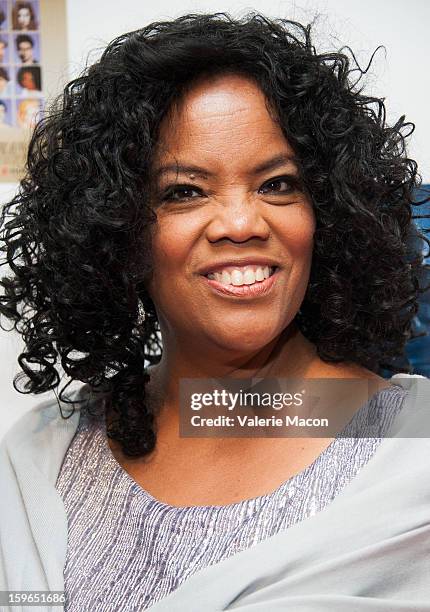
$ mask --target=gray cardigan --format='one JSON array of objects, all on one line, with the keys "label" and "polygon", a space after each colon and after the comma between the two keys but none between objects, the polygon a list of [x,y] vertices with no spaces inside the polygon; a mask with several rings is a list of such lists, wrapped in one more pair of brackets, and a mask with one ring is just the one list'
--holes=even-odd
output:
[{"label": "gray cardigan", "polygon": [[[411,390],[392,427],[393,436],[383,440],[373,457],[325,509],[292,527],[195,574],[166,597],[150,608],[151,612],[213,612],[236,609],[242,612],[265,612],[290,610],[296,612],[355,612],[430,611],[430,379],[402,374],[393,377],[393,382]],[[0,590],[64,590],[63,570],[67,547],[67,520],[64,505],[54,485],[65,454],[79,423],[79,403],[74,414],[64,421],[56,401],[45,401],[20,418],[1,441],[0,448],[0,480],[2,487],[0,510]],[[32,612],[61,609],[61,607],[15,606],[0,609]],[[68,411],[68,404],[63,404],[63,413]],[[85,394],[85,385],[77,392]]]}]

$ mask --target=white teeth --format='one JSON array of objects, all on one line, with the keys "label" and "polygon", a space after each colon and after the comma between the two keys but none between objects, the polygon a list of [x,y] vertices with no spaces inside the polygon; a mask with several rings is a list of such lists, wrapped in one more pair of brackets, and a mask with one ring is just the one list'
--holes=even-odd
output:
[{"label": "white teeth", "polygon": [[231,276],[229,272],[225,271],[223,271],[222,274],[221,282],[224,284],[231,284]]},{"label": "white teeth", "polygon": [[243,278],[243,274],[241,271],[237,270],[233,270],[231,274],[231,284],[235,286],[239,286],[243,284],[244,284]]},{"label": "white teeth", "polygon": [[209,273],[206,278],[215,280],[225,285],[232,285],[237,286],[254,284],[256,282],[260,282],[270,277],[271,269],[268,265],[264,267],[247,268],[243,270],[236,269],[231,272],[224,270],[221,272]]},{"label": "white teeth", "polygon": [[255,281],[256,280],[254,271],[251,269],[246,269],[243,275],[243,280],[244,284],[253,284]]},{"label": "white teeth", "polygon": [[256,271],[255,276],[255,280],[257,281],[261,281],[265,279],[264,273],[262,268],[257,268]]}]

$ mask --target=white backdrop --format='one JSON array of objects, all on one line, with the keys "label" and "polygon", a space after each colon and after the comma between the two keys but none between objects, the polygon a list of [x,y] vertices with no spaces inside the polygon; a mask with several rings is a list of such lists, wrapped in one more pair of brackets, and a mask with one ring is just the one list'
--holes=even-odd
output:
[{"label": "white backdrop", "polygon": [[[430,2],[426,0],[362,0],[358,2],[339,0],[299,1],[277,0],[255,0],[250,4],[240,0],[214,1],[160,0],[156,2],[105,0],[67,0],[69,62],[64,72],[72,78],[78,75],[87,61],[92,62],[99,56],[104,46],[113,38],[125,32],[137,29],[155,20],[169,19],[188,12],[210,12],[225,11],[237,16],[249,10],[260,11],[270,17],[284,17],[308,23],[315,20],[315,41],[320,51],[350,45],[362,67],[367,65],[370,55],[377,46],[384,45],[386,51],[379,51],[366,80],[368,93],[385,96],[389,120],[395,120],[403,114],[417,125],[411,140],[408,154],[418,161],[424,181],[430,182],[430,124],[428,120],[429,84],[427,63],[430,56]],[[55,396],[52,392],[40,396],[22,395],[15,391],[12,385],[13,376],[20,371],[16,358],[23,348],[18,334],[0,331],[0,360],[3,365],[0,370],[0,437],[8,429],[14,420],[35,404]],[[15,184],[0,184],[1,203],[12,197],[16,189]],[[6,273],[6,267],[0,267],[0,277]],[[2,324],[9,328],[11,324],[2,318]]]}]

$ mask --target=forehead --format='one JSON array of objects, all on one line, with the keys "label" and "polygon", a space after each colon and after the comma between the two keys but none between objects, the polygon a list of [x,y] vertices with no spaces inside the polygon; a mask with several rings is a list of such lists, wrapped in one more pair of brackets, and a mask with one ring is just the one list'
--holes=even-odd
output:
[{"label": "forehead", "polygon": [[243,155],[260,153],[266,156],[268,147],[291,152],[289,145],[263,92],[252,79],[239,75],[224,75],[210,79],[204,79],[193,85],[171,109],[160,127],[158,146],[158,157],[169,155],[197,153],[202,156],[216,153],[220,156],[234,158],[238,154]]}]

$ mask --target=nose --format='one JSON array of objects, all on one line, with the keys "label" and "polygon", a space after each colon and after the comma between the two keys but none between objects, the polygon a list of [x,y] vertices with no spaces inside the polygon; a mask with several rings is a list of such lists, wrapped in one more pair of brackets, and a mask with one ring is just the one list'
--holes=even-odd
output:
[{"label": "nose", "polygon": [[270,227],[265,218],[261,209],[261,205],[252,198],[244,196],[243,194],[227,196],[225,203],[218,207],[206,229],[206,236],[209,242],[214,243],[223,240],[227,240],[237,243],[242,243],[254,238],[262,240],[267,240],[270,235]]}]

